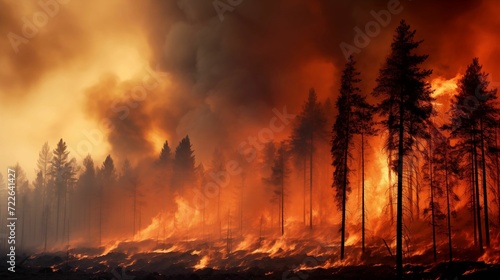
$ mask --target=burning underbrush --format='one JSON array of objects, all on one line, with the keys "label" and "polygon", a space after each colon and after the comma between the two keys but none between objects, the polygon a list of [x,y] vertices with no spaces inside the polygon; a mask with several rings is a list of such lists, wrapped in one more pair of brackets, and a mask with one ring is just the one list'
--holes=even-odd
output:
[{"label": "burning underbrush", "polygon": [[[374,279],[372,275],[377,275],[377,279],[394,279],[394,260],[390,247],[386,246],[383,239],[371,241],[363,254],[358,244],[352,244],[346,247],[347,258],[341,261],[339,255],[339,243],[323,238],[298,239],[285,236],[277,238],[271,237],[246,236],[211,240],[194,239],[184,240],[172,238],[162,241],[151,239],[136,241],[117,241],[101,247],[79,247],[61,251],[25,255],[19,263],[17,270],[22,279],[44,275],[50,279],[281,279],[322,279],[336,275],[342,279]],[[481,256],[474,247],[454,250],[454,263],[443,262],[432,265],[432,246],[423,246],[407,255],[405,269],[409,279],[493,279],[500,271],[498,261],[500,250],[489,249]],[[440,254],[444,254],[447,249],[445,243],[437,247]],[[319,229],[312,232],[313,237]]]}]

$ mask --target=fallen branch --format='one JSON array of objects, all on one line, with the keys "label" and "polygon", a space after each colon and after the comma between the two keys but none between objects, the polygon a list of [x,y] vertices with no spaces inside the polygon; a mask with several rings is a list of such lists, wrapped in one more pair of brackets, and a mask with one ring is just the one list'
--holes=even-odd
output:
[{"label": "fallen branch", "polygon": [[386,242],[385,239],[382,239],[391,257],[393,257],[393,255],[390,248]]}]

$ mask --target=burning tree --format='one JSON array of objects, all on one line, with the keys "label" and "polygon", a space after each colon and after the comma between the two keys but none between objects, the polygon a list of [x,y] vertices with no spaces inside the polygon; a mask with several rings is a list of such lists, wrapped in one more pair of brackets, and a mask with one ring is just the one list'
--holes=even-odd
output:
[{"label": "burning tree", "polygon": [[[346,205],[347,197],[351,190],[349,183],[349,174],[350,170],[348,162],[351,156],[350,149],[353,143],[353,137],[357,134],[363,135],[371,131],[369,127],[371,120],[371,106],[366,102],[366,98],[360,94],[360,90],[357,84],[361,81],[359,77],[360,73],[355,70],[355,60],[351,57],[345,67],[341,80],[340,95],[337,100],[336,107],[338,110],[338,115],[333,126],[333,132],[331,153],[333,160],[332,164],[335,169],[333,176],[333,187],[336,188],[336,195],[337,207],[342,211],[341,232],[341,259],[345,258],[344,257],[345,227],[346,221]],[[364,196],[362,199],[362,220],[363,250],[364,248]],[[362,157],[364,157],[364,138],[362,135]],[[364,177],[362,192],[364,193]]]},{"label": "burning tree", "polygon": [[314,89],[310,89],[308,98],[301,113],[298,117],[298,121],[293,130],[291,137],[292,149],[297,156],[303,157],[304,163],[304,173],[306,169],[305,169],[307,157],[309,157],[309,224],[311,230],[313,226],[312,219],[312,208],[313,178],[313,158],[317,140],[320,139],[324,139],[326,134],[326,119],[323,112],[321,103],[317,101],[317,96]]},{"label": "burning tree", "polygon": [[378,107],[378,111],[383,118],[382,125],[388,132],[389,136],[386,143],[386,147],[394,157],[390,159],[391,168],[396,172],[398,177],[397,188],[397,205],[396,247],[397,274],[399,280],[403,277],[403,201],[404,158],[415,148],[417,138],[427,138],[427,120],[432,116],[432,91],[429,83],[425,80],[433,71],[419,68],[428,56],[415,54],[415,51],[423,41],[415,41],[415,30],[411,30],[408,24],[403,19],[397,28],[391,47],[391,51],[379,73],[373,94],[382,99]]},{"label": "burning tree", "polygon": [[290,171],[288,167],[288,160],[289,156],[285,142],[281,142],[279,148],[273,156],[274,157],[273,162],[271,169],[271,173],[269,178],[265,178],[267,182],[274,187],[273,194],[274,192],[273,200],[278,201],[278,205],[280,206],[279,216],[281,231],[281,235],[284,235],[284,207],[285,185],[285,180],[289,175]]},{"label": "burning tree", "polygon": [[191,145],[190,141],[189,136],[187,136],[181,140],[176,148],[173,163],[173,168],[172,185],[176,191],[182,191],[186,185],[193,184],[195,179],[195,161],[194,152]]},{"label": "burning tree", "polygon": [[489,216],[487,177],[487,161],[492,157],[488,157],[488,147],[496,147],[495,138],[495,130],[498,125],[498,116],[496,89],[489,89],[488,74],[482,71],[482,67],[479,63],[478,58],[474,58],[472,62],[467,68],[466,72],[460,80],[458,84],[458,93],[453,100],[451,110],[451,123],[445,127],[451,132],[451,137],[458,141],[457,147],[462,150],[467,159],[466,161],[462,161],[461,169],[471,175],[471,193],[475,198],[474,205],[475,210],[479,245],[480,252],[483,253],[483,239],[481,222],[480,185],[482,186],[484,208],[485,236],[486,247],[490,247]]}]

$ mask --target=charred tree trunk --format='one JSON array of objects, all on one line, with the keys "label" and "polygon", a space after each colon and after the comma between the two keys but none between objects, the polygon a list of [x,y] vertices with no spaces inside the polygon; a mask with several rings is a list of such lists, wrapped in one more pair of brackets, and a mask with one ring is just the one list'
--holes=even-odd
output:
[{"label": "charred tree trunk", "polygon": [[[342,189],[342,210],[341,233],[341,255],[340,257],[342,261],[344,259],[345,251],[345,235],[346,213],[346,205],[347,185],[348,162],[347,164],[348,159],[349,135],[349,126],[347,125],[346,128],[344,154],[343,178]],[[347,123],[349,122],[349,116],[347,116]]]},{"label": "charred tree trunk", "polygon": [[436,238],[436,234],[435,225],[436,227],[435,218],[435,211],[434,192],[434,188],[433,167],[433,159],[432,141],[432,137],[429,141],[430,145],[429,150],[429,173],[430,185],[431,213],[432,238],[433,242],[433,254],[434,262],[438,261],[437,260]]},{"label": "charred tree trunk", "polygon": [[396,270],[398,279],[403,279],[403,248],[402,244],[403,240],[403,177],[404,151],[404,117],[403,92],[401,92],[401,98],[399,106],[399,130],[398,137],[399,135],[398,144],[398,164],[397,168],[398,172],[397,195],[397,214],[396,237]]},{"label": "charred tree trunk", "polygon": [[310,213],[309,221],[310,229],[311,231],[313,227],[312,220],[313,216],[312,209],[312,201],[313,191],[312,193],[313,185],[313,135],[314,133],[311,129],[310,142],[310,186],[310,209],[309,215]]},{"label": "charred tree trunk", "polygon": [[303,177],[304,175],[303,181],[304,179],[303,186],[303,218],[304,226],[306,226],[306,196],[307,178],[307,171],[306,173],[307,166],[307,162],[306,157],[304,157],[303,162]]},{"label": "charred tree trunk", "polygon": [[48,204],[45,205],[44,214],[44,252],[46,252],[47,248],[48,232],[49,214],[49,208]]},{"label": "charred tree trunk", "polygon": [[480,253],[482,254],[483,252],[482,228],[481,223],[481,217],[480,196],[479,189],[478,166],[477,151],[475,135],[474,133],[473,140],[473,148],[472,153],[473,151],[474,169],[475,192],[476,202],[475,200],[476,207],[476,211],[477,219],[476,217],[478,233],[478,237]]},{"label": "charred tree trunk", "polygon": [[420,220],[420,191],[419,176],[418,169],[416,169],[415,172],[415,185],[416,203],[415,201],[416,207],[416,219],[419,220]]},{"label": "charred tree trunk", "polygon": [[448,165],[448,152],[447,154],[448,146],[448,141],[446,142],[444,159],[445,169],[445,185],[446,189],[447,209],[447,218],[448,238],[449,260],[450,264],[453,261],[452,244],[451,219],[450,202],[450,186],[449,182]]},{"label": "charred tree trunk", "polygon": [[102,244],[102,227],[103,205],[103,186],[101,183],[100,189],[100,193],[99,197],[100,201],[99,206],[99,246],[103,245]]},{"label": "charred tree trunk", "polygon": [[483,198],[484,209],[485,229],[485,238],[486,248],[490,248],[490,243],[489,222],[489,218],[488,197],[487,182],[486,177],[487,179],[486,163],[484,139],[484,131],[483,122],[481,119],[480,123],[481,139],[481,154],[482,172],[482,176]]},{"label": "charred tree trunk", "polygon": [[474,161],[472,149],[471,150],[471,159],[470,163],[471,167],[470,184],[471,198],[471,212],[473,219],[474,240],[474,246],[478,246],[477,226],[476,213],[476,203],[475,198],[476,200],[475,189],[475,184],[474,165]]},{"label": "charred tree trunk", "polygon": [[414,212],[413,209],[414,205],[413,204],[413,169],[413,156],[410,156],[408,164],[408,173],[409,171],[408,178],[408,193],[409,195],[408,200],[411,218],[412,220],[414,215],[413,212]]},{"label": "charred tree trunk", "polygon": [[388,173],[389,191],[389,200],[390,218],[391,224],[394,224],[394,214],[393,195],[392,176],[391,164],[392,158],[392,151],[390,151],[389,154],[389,164]]},{"label": "charred tree trunk", "polygon": [[55,239],[56,243],[58,241],[59,229],[59,223],[60,211],[61,197],[61,193],[60,186],[57,186],[57,198],[56,221],[56,234]]}]

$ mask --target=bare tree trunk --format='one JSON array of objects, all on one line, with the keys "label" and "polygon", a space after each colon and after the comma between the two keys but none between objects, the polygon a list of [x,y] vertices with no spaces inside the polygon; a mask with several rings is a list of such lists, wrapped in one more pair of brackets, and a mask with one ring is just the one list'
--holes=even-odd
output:
[{"label": "bare tree trunk", "polygon": [[312,198],[313,194],[312,190],[313,186],[313,135],[314,133],[311,129],[310,142],[310,214],[310,229],[312,230],[313,227],[312,220],[313,215],[312,210]]},{"label": "bare tree trunk", "polygon": [[485,234],[486,248],[490,248],[490,243],[489,222],[489,216],[488,197],[487,182],[486,177],[487,179],[486,164],[484,138],[484,129],[482,120],[480,121],[481,141],[481,152],[482,174],[483,197],[484,210],[485,226]]},{"label": "bare tree trunk", "polygon": [[482,254],[483,252],[482,231],[481,220],[480,193],[479,192],[478,164],[478,162],[477,155],[475,133],[473,139],[473,150],[474,166],[474,170],[476,197],[477,224],[478,232],[478,236],[480,253]]},{"label": "bare tree trunk", "polygon": [[445,151],[445,156],[444,154],[445,160],[444,162],[445,166],[445,184],[446,188],[447,210],[447,218],[448,238],[449,256],[449,260],[450,264],[453,261],[452,244],[451,219],[450,202],[450,187],[449,183],[448,166],[448,152],[447,154],[448,146],[448,141],[446,142]]},{"label": "bare tree trunk", "polygon": [[404,111],[403,102],[401,99],[399,106],[399,128],[398,151],[398,174],[397,197],[397,214],[396,237],[396,252],[397,250],[396,259],[396,265],[397,279],[403,279],[403,249],[402,245],[403,239],[403,179],[404,153]]},{"label": "bare tree trunk", "polygon": [[[307,162],[306,157],[304,157],[303,162],[304,181],[303,184],[303,221],[305,226],[306,224],[306,195],[307,177],[306,173],[307,174],[306,170],[307,166],[306,164]],[[500,214],[500,209],[499,212]],[[500,218],[500,215],[499,216]]]},{"label": "bare tree trunk", "polygon": [[45,223],[44,228],[45,226],[44,235],[44,252],[46,252],[47,248],[48,231],[49,213],[49,208],[48,203],[45,207],[44,216]]},{"label": "bare tree trunk", "polygon": [[418,169],[416,169],[415,172],[415,180],[416,180],[415,184],[416,202],[416,219],[419,220],[420,220],[420,190],[421,190],[419,182],[419,176]]},{"label": "bare tree trunk", "polygon": [[408,191],[409,195],[408,200],[409,198],[408,204],[409,202],[410,215],[413,220],[413,206],[414,208],[413,201],[413,181],[412,183],[413,177],[413,155],[411,155],[410,158],[408,165],[408,173],[409,171],[408,180]]},{"label": "bare tree trunk", "polygon": [[57,202],[56,219],[56,234],[55,239],[56,243],[58,241],[59,227],[59,223],[60,203],[61,193],[60,186],[57,186]]},{"label": "bare tree trunk", "polygon": [[101,183],[100,190],[100,197],[99,214],[99,246],[103,245],[102,244],[102,222],[103,210],[102,212],[103,204],[103,186]]},{"label": "bare tree trunk", "polygon": [[[340,257],[343,261],[345,250],[345,235],[346,213],[346,204],[347,186],[348,160],[349,152],[348,154],[349,146],[349,125],[346,126],[345,142],[344,153],[343,179],[342,188],[342,211],[341,234],[341,255]],[[347,124],[349,123],[349,111],[347,114]]]},{"label": "bare tree trunk", "polygon": [[474,159],[472,149],[471,150],[471,163],[470,161],[471,167],[470,185],[471,191],[471,212],[473,219],[474,239],[474,246],[478,246],[477,225],[477,221],[476,216],[477,218],[476,211],[476,197],[475,184]]},{"label": "bare tree trunk", "polygon": [[435,216],[435,211],[434,192],[433,163],[432,156],[433,158],[432,142],[433,140],[431,135],[431,137],[429,141],[430,145],[429,150],[429,172],[430,184],[431,214],[432,237],[433,243],[433,254],[434,262],[438,261],[437,260],[436,236],[436,232],[435,227],[436,227]]},{"label": "bare tree trunk", "polygon": [[392,162],[392,151],[389,151],[389,164],[388,173],[389,191],[389,200],[390,218],[391,224],[394,224],[394,211],[393,198],[392,179],[391,160]]},{"label": "bare tree trunk", "polygon": [[67,199],[68,193],[67,188],[65,188],[64,195],[64,202],[63,219],[63,224],[62,241],[64,245],[64,240],[66,235],[67,221]]}]

